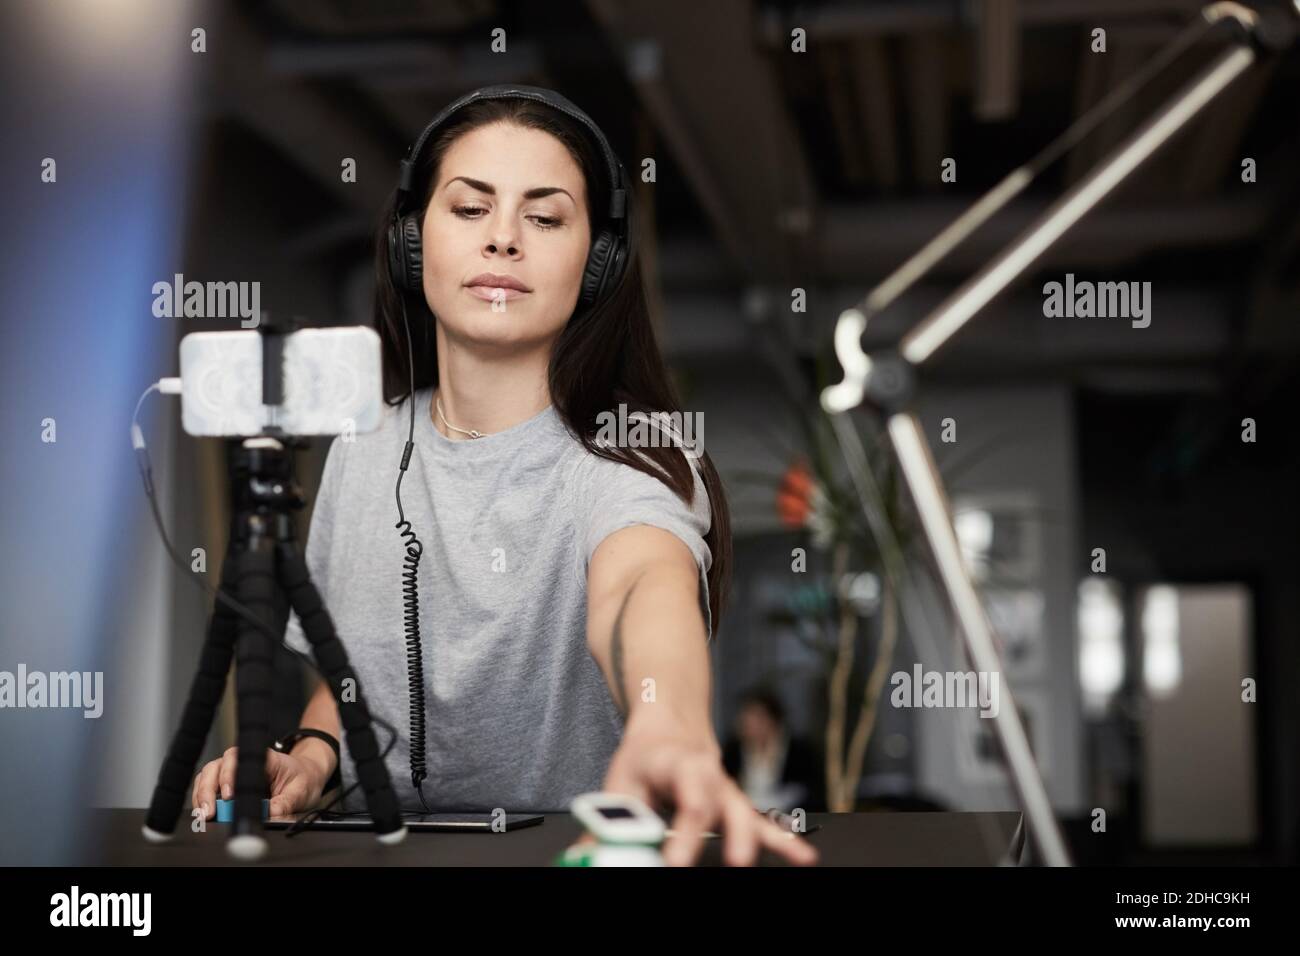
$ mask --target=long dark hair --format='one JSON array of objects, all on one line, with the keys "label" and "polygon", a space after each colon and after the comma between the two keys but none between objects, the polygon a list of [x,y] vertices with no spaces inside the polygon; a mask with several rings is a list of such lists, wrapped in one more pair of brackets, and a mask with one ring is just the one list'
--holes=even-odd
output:
[{"label": "long dark hair", "polygon": [[[621,281],[591,308],[578,308],[557,337],[549,360],[548,379],[552,403],[569,432],[592,454],[629,465],[660,480],[690,506],[694,497],[692,466],[680,449],[668,447],[625,448],[597,443],[598,415],[625,405],[628,413],[681,412],[681,405],[666,369],[651,320],[642,269],[633,203],[629,202],[629,259]],[[415,180],[422,185],[421,222],[437,180],[441,160],[454,140],[476,128],[501,121],[550,133],[566,146],[583,172],[587,184],[588,212],[593,238],[602,224],[598,211],[608,209],[610,185],[605,167],[583,126],[562,113],[534,100],[490,99],[475,102],[457,112],[426,147]],[[403,294],[395,286],[387,263],[386,234],[397,196],[393,190],[376,233],[374,323],[382,341],[384,392],[388,405],[401,405],[411,390],[411,370],[402,310],[404,295],[414,351],[414,389],[438,385],[434,317],[423,295]],[[707,578],[712,626],[716,636],[730,586],[732,547],[729,511],[721,479],[706,451],[698,459],[713,521],[705,540],[713,557]]]}]

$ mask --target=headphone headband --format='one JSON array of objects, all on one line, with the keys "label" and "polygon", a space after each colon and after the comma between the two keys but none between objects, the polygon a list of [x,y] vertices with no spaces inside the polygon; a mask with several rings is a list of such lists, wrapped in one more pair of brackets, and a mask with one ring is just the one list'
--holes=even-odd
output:
[{"label": "headphone headband", "polygon": [[626,227],[627,188],[625,172],[603,133],[589,116],[565,97],[553,91],[539,87],[517,84],[499,84],[475,90],[461,97],[437,114],[417,138],[400,164],[395,210],[398,217],[407,211],[407,203],[413,187],[418,163],[429,139],[452,115],[469,104],[482,100],[515,98],[532,100],[549,106],[580,122],[589,132],[601,152],[609,173],[610,193],[609,219],[619,221]]}]

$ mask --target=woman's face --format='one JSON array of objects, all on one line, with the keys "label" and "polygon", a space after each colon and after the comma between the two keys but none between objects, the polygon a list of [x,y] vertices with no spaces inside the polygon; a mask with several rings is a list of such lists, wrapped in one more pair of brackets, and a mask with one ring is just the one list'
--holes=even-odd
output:
[{"label": "woman's face", "polygon": [[745,743],[765,745],[776,735],[777,727],[769,712],[763,706],[749,702],[741,708],[737,718],[738,735]]},{"label": "woman's face", "polygon": [[[428,304],[452,342],[464,345],[490,346],[512,351],[531,349],[554,340],[575,309],[591,238],[584,176],[568,149],[549,133],[500,122],[472,130],[455,141],[445,153],[423,223],[423,287]],[[527,292],[476,284],[485,273],[515,279]]]}]

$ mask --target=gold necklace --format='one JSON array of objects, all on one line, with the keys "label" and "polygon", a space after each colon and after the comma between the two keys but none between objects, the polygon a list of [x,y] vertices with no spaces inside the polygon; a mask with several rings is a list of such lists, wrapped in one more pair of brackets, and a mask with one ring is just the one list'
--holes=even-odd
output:
[{"label": "gold necklace", "polygon": [[446,419],[440,404],[440,399],[435,396],[435,403],[439,417],[447,428],[465,434],[474,439],[485,437],[484,433],[472,429],[468,430],[460,428],[449,423]]}]

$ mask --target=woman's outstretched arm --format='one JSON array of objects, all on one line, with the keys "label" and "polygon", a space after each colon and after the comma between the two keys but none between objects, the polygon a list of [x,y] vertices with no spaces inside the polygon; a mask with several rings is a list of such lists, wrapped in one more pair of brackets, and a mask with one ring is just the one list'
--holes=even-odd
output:
[{"label": "woman's outstretched arm", "polygon": [[630,730],[634,722],[667,722],[716,746],[710,716],[710,664],[705,623],[698,604],[699,571],[687,547],[674,535],[656,527],[637,525],[610,534],[594,553],[588,569],[588,645],[610,685],[611,692]]},{"label": "woman's outstretched arm", "polygon": [[816,850],[755,811],[746,796],[724,771],[710,715],[711,678],[706,626],[700,605],[699,570],[690,551],[676,535],[650,525],[635,525],[610,534],[594,552],[588,570],[588,644],[626,721],[623,739],[610,764],[604,784],[606,790],[635,796],[652,806],[672,806],[674,834],[663,848],[666,863],[689,866],[699,855],[705,830],[722,828],[725,861],[733,865],[752,865],[762,845],[800,865],[816,862]]}]

